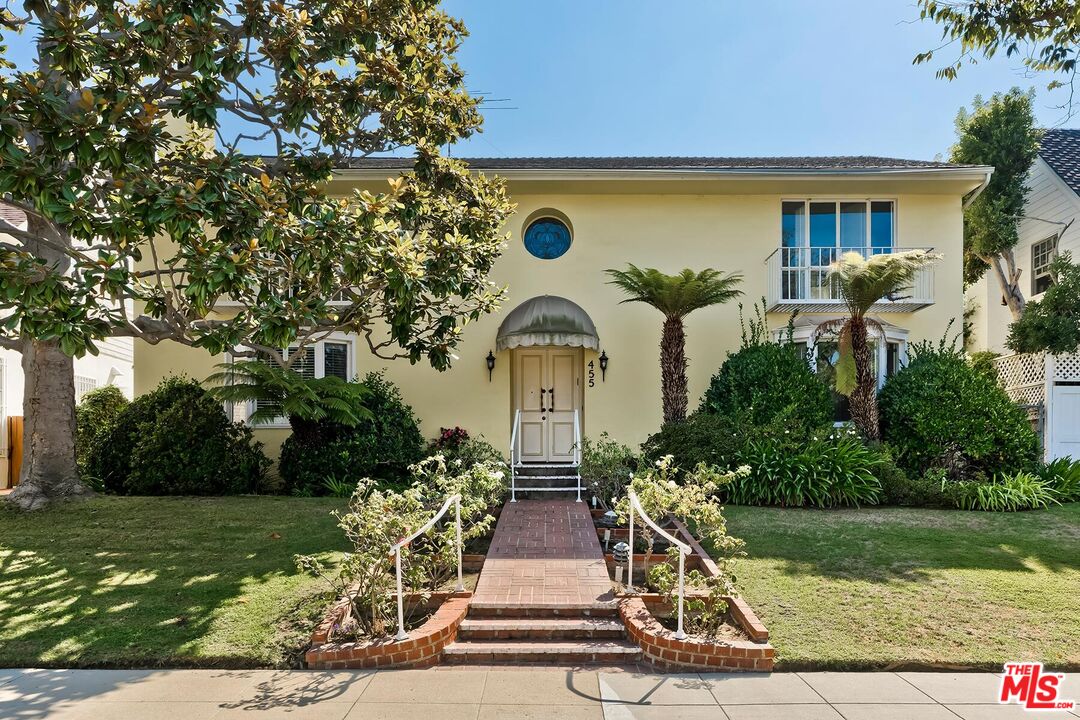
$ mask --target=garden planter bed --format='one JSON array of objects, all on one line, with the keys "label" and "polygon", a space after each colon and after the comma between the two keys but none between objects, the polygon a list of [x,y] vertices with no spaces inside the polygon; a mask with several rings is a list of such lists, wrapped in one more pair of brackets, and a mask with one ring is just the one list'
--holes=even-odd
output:
[{"label": "garden planter bed", "polygon": [[[342,597],[330,607],[313,633],[304,659],[310,669],[345,669],[399,667],[424,667],[436,664],[444,647],[454,641],[457,630],[467,611],[472,592],[439,591],[430,593],[426,601],[421,594],[406,595],[405,602],[407,607],[432,613],[421,625],[408,631],[409,639],[398,642],[392,636],[356,641],[330,640],[331,630],[343,617],[348,601]],[[487,556],[480,554],[463,554],[462,569],[466,572],[479,572]]]},{"label": "garden planter bed", "polygon": [[[673,611],[665,596],[657,593],[640,593],[632,595],[619,594],[619,612],[632,641],[641,647],[645,662],[662,671],[694,670],[692,669],[771,672],[774,663],[775,651],[769,641],[769,633],[754,612],[741,598],[726,596],[730,624],[742,631],[747,639],[711,639],[691,637],[681,640],[674,639],[675,632],[665,627],[658,618],[672,615]],[[692,553],[685,560],[685,571],[697,570],[708,576],[716,575],[719,571],[714,561],[682,522],[672,518],[670,533],[691,547]],[[643,583],[647,571],[645,553],[633,553],[634,577]],[[611,528],[611,544],[628,539],[628,527]],[[654,551],[649,566],[670,562],[663,551]],[[605,557],[609,570],[614,578],[615,560],[609,552]],[[602,545],[605,527],[597,526],[597,531]],[[594,523],[604,512],[593,510]]]},{"label": "garden planter bed", "polygon": [[645,662],[659,670],[670,671],[701,669],[710,670],[770,672],[773,668],[775,650],[767,641],[768,633],[749,607],[739,598],[726,597],[732,619],[750,636],[751,640],[708,640],[691,637],[676,641],[673,631],[666,629],[651,610],[667,609],[665,600],[659,595],[646,594],[622,597],[619,601],[619,612],[631,639],[641,647]]},{"label": "garden planter bed", "polygon": [[468,611],[471,592],[438,592],[430,594],[426,601],[419,595],[406,595],[406,605],[434,612],[421,625],[408,632],[408,640],[396,641],[392,635],[382,638],[345,642],[333,641],[329,639],[333,627],[344,615],[348,602],[345,598],[338,600],[328,611],[312,635],[310,647],[305,654],[306,665],[311,669],[323,670],[404,667],[424,667],[436,664],[444,647],[455,640],[458,627]]}]

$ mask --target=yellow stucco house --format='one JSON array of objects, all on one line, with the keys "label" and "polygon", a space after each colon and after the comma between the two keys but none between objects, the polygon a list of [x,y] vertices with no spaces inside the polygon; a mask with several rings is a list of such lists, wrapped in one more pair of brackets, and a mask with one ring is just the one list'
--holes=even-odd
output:
[{"label": "yellow stucco house", "polygon": [[[458,425],[506,449],[519,416],[516,455],[523,460],[557,462],[572,457],[575,431],[594,437],[605,430],[622,442],[636,445],[662,424],[658,352],[662,317],[649,306],[621,303],[622,293],[606,283],[605,270],[632,263],[669,272],[709,267],[742,273],[745,305],[766,300],[771,327],[785,328],[792,310],[800,310],[796,340],[808,341],[815,325],[841,312],[837,296],[819,280],[842,248],[873,254],[896,248],[932,248],[944,258],[917,278],[909,298],[880,304],[876,311],[888,334],[877,343],[880,378],[899,367],[912,340],[941,338],[952,319],[958,331],[964,305],[962,281],[962,208],[988,181],[992,168],[870,157],[727,158],[509,158],[468,160],[473,169],[505,177],[518,210],[506,226],[511,238],[490,279],[510,289],[501,311],[466,327],[453,369],[440,374],[424,364],[389,363],[371,357],[359,339],[345,335],[321,341],[314,351],[315,375],[336,374],[348,379],[383,366],[421,419],[423,434],[432,438],[441,428]],[[734,303],[694,312],[687,321],[690,407],[694,409],[712,374],[740,342],[738,306]],[[152,346],[138,342],[135,354],[135,392],[146,392],[171,372],[204,379],[223,358],[169,343]],[[340,169],[333,186],[343,194],[357,187],[385,188],[386,179],[410,168],[408,159],[369,158]],[[288,431],[284,421],[280,427],[260,427],[256,432],[272,455]],[[827,362],[827,349],[818,348],[818,361]]]}]

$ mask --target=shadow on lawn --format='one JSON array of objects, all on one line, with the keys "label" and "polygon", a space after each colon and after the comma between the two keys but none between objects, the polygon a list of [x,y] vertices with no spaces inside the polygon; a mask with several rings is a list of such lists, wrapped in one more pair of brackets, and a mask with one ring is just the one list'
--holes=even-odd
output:
[{"label": "shadow on lawn", "polygon": [[282,498],[104,498],[28,515],[0,508],[0,666],[77,667],[190,666],[247,667],[266,665],[266,634],[273,638],[277,623],[296,605],[298,592],[283,594],[296,572],[293,554],[341,550],[342,537],[328,513],[333,503]]},{"label": "shadow on lawn", "polygon": [[784,561],[783,572],[793,576],[809,575],[877,581],[897,580],[919,582],[927,580],[929,570],[991,570],[1023,573],[1080,571],[1080,503],[1067,506],[1023,513],[982,513],[961,511],[897,508],[875,508],[828,510],[728,507],[729,532],[746,540],[746,551],[752,559],[774,559]]}]

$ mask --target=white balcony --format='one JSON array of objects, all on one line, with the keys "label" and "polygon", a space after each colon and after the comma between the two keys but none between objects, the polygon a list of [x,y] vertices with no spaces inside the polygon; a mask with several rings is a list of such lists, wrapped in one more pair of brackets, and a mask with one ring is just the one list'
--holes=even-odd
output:
[{"label": "white balcony", "polygon": [[[836,283],[828,278],[830,265],[844,253],[855,252],[865,257],[897,251],[932,248],[896,248],[892,249],[859,247],[780,247],[766,259],[767,277],[767,304],[770,311],[788,312],[796,310],[803,312],[841,312],[846,309]],[[930,265],[917,271],[911,287],[904,290],[892,298],[883,298],[871,308],[876,312],[912,312],[934,304],[934,267]]]}]

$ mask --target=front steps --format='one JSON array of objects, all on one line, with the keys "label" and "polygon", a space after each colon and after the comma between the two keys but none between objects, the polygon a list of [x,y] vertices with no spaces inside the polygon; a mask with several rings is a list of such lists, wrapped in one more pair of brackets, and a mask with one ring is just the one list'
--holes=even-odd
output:
[{"label": "front steps", "polygon": [[[578,465],[566,463],[546,463],[524,464],[519,463],[513,467],[515,482],[515,499],[539,499],[544,500],[563,499],[578,500],[578,487],[581,480]],[[582,487],[581,498],[585,500],[585,491]]]},{"label": "front steps", "polygon": [[443,650],[442,661],[449,664],[509,664],[532,663],[582,665],[597,664],[622,665],[639,663],[642,656],[640,648],[626,640],[625,628],[613,604],[567,607],[556,608],[543,606],[490,608],[471,607],[469,614],[459,627],[456,641]]}]

